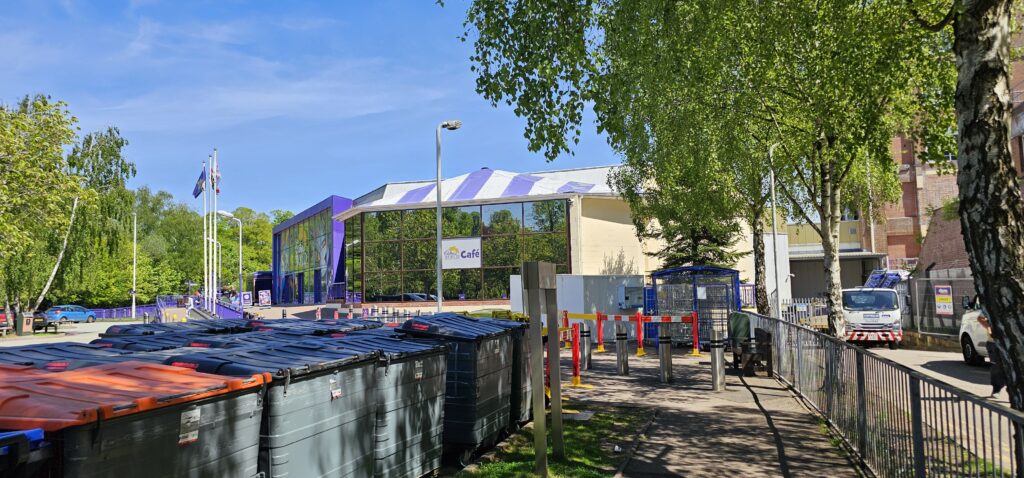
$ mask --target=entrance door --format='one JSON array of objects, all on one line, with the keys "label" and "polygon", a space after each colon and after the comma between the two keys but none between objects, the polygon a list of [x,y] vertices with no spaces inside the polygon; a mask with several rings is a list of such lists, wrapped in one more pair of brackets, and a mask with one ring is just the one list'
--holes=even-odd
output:
[{"label": "entrance door", "polygon": [[321,304],[321,283],[322,273],[320,269],[316,269],[314,272],[313,287],[314,299],[314,303]]},{"label": "entrance door", "polygon": [[305,303],[304,273],[297,273],[296,276],[296,290],[297,292],[296,303]]}]

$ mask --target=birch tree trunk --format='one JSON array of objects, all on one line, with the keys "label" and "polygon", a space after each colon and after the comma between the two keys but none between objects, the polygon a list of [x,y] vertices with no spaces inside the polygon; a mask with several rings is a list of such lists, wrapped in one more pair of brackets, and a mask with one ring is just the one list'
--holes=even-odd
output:
[{"label": "birch tree trunk", "polygon": [[821,231],[826,289],[826,302],[829,312],[829,330],[831,334],[840,339],[845,339],[846,333],[846,325],[842,307],[842,294],[841,271],[839,251],[841,213],[840,188],[832,182],[830,167],[823,167],[822,186],[822,206],[820,227]]},{"label": "birch tree trunk", "polygon": [[[963,0],[960,14],[953,23],[954,43],[958,74],[955,98],[958,127],[958,165],[959,209],[963,236],[968,253],[976,289],[991,320],[994,338],[1006,375],[1011,406],[1024,411],[1024,204],[1009,150],[1011,101],[1009,84],[1011,0]],[[1024,456],[1017,450],[1019,464]]]},{"label": "birch tree trunk", "polygon": [[[755,277],[755,301],[758,314],[765,315],[771,315],[771,310],[766,285],[766,269],[765,260],[763,208],[752,207],[751,214],[752,219],[751,224],[753,239],[753,253]],[[778,284],[776,284],[776,292],[777,294]]]},{"label": "birch tree trunk", "polygon": [[37,299],[29,312],[33,312],[38,309],[46,294],[51,286],[54,279],[60,267],[64,255],[66,251],[71,231],[74,225],[79,198],[75,197],[73,201],[68,228],[66,229],[61,248],[54,265],[48,278]]}]

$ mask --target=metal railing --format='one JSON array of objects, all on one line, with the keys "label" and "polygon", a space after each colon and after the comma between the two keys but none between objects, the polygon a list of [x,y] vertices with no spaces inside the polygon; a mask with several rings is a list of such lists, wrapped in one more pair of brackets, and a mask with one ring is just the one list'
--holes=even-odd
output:
[{"label": "metal railing", "polygon": [[[132,318],[132,311],[131,307],[118,307],[120,308],[97,309],[90,309],[97,319]],[[159,306],[156,304],[136,305],[136,316],[141,319],[145,313],[149,317],[154,318],[159,317],[160,313]]]},{"label": "metal railing", "polygon": [[878,476],[892,477],[961,476],[1008,477],[1024,474],[1022,451],[1024,447],[1024,414],[988,401],[857,347],[802,326],[750,313],[752,328],[762,328],[771,334],[774,371],[779,379],[788,385],[835,428],[846,442]]}]

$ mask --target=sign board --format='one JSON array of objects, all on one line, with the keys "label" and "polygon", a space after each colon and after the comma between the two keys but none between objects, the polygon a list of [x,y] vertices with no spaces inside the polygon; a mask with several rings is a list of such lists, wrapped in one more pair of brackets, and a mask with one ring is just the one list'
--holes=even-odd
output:
[{"label": "sign board", "polygon": [[935,285],[934,287],[935,299],[935,307],[936,315],[942,315],[949,316],[954,315],[953,297],[952,290],[952,286]]},{"label": "sign board", "polygon": [[468,238],[442,239],[442,269],[446,270],[453,269],[469,269],[481,267],[481,239],[478,237]]},{"label": "sign board", "polygon": [[243,291],[241,294],[241,298],[242,304],[247,305],[251,305],[252,303],[252,292],[250,291]]},{"label": "sign board", "polygon": [[260,290],[258,292],[259,306],[271,306],[271,295],[270,290]]},{"label": "sign board", "polygon": [[697,299],[700,300],[706,300],[707,298],[707,289],[706,287],[698,286],[697,289]]}]

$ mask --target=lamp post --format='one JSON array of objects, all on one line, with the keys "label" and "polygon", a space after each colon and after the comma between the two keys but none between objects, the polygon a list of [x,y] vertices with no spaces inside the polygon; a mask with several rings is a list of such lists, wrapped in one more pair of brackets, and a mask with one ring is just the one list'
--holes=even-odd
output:
[{"label": "lamp post", "polygon": [[437,275],[436,288],[437,310],[438,313],[442,312],[442,293],[443,289],[442,266],[442,204],[441,181],[441,130],[444,129],[452,131],[459,129],[462,125],[461,120],[448,120],[439,124],[436,130],[436,181],[435,185],[436,195],[436,248],[437,252],[436,263],[436,271]]},{"label": "lamp post", "polygon": [[773,267],[775,287],[775,311],[777,318],[782,319],[780,289],[778,265],[777,242],[777,228],[776,224],[777,218],[776,206],[775,175],[773,156],[775,148],[780,144],[775,142],[769,148],[768,152],[770,164],[771,180],[770,188],[772,205],[772,235],[773,249]]},{"label": "lamp post", "polygon": [[132,300],[131,315],[133,319],[136,318],[136,289],[137,285],[136,281],[137,275],[137,212],[133,210],[133,258],[132,281],[132,285],[131,296]]},{"label": "lamp post", "polygon": [[242,300],[243,276],[242,261],[243,257],[242,248],[242,221],[227,211],[219,210],[218,214],[227,219],[233,220],[237,223],[239,232],[238,241],[238,255],[239,253],[238,262],[238,300],[242,316],[244,319],[244,304]]}]

